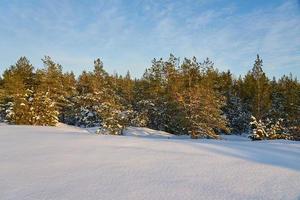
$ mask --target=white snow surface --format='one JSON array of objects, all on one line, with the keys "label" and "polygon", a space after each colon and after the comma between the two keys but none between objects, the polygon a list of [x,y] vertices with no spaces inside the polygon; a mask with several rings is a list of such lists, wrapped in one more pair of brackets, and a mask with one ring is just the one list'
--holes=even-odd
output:
[{"label": "white snow surface", "polygon": [[177,136],[163,131],[159,131],[147,128],[141,127],[129,127],[123,131],[123,134],[126,136],[142,137],[147,138],[156,138],[175,139],[179,137]]},{"label": "white snow surface", "polygon": [[63,199],[77,200],[87,199],[100,200],[113,199],[128,199],[132,200],[147,199],[168,199],[172,200],[195,199],[231,199],[285,199],[300,199],[300,143],[291,141],[272,141],[252,142],[243,138],[239,140],[236,135],[232,141],[227,135],[225,140],[199,140],[183,139],[149,129],[131,127],[126,132],[126,136],[108,136],[92,134],[86,130],[69,126],[47,127],[0,125],[0,200]]}]

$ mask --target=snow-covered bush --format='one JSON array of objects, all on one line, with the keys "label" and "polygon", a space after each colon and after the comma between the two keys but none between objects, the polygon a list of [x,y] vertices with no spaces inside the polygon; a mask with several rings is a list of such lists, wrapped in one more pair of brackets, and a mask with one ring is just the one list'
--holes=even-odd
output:
[{"label": "snow-covered bush", "polygon": [[252,132],[250,136],[249,137],[253,140],[262,140],[267,138],[268,136],[266,131],[266,127],[264,123],[261,120],[257,121],[257,120],[253,115],[251,118],[252,121],[250,123],[252,130]]},{"label": "snow-covered bush", "polygon": [[257,121],[255,117],[251,116],[252,122],[251,120],[250,124],[252,128],[252,132],[250,136],[249,137],[253,140],[262,140],[269,139],[267,140],[274,139],[292,139],[290,135],[286,133],[288,132],[286,130],[282,125],[282,119],[278,120],[276,123],[272,123],[271,121],[267,119],[265,123],[261,120]]}]

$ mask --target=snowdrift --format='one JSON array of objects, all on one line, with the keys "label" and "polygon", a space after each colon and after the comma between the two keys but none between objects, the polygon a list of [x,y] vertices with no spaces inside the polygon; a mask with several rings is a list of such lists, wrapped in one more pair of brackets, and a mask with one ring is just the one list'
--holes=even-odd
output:
[{"label": "snowdrift", "polygon": [[174,135],[163,131],[159,131],[147,128],[135,127],[127,127],[123,132],[124,135],[127,136],[141,137],[148,138],[162,138],[169,139],[173,138],[174,139],[178,137]]},{"label": "snowdrift", "polygon": [[61,125],[57,127],[5,126],[0,126],[0,199],[125,199],[179,199],[287,199],[300,199],[300,143],[292,141],[271,141],[251,142],[244,138],[231,140],[229,136],[226,140],[182,140],[167,133],[141,128],[132,127],[126,130],[125,136],[107,136],[92,134],[85,130],[68,126]]}]

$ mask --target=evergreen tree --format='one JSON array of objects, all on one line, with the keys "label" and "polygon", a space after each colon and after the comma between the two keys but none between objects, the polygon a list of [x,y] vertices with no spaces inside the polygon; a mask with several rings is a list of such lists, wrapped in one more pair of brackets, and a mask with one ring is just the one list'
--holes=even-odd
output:
[{"label": "evergreen tree", "polygon": [[[146,70],[142,80],[136,81],[136,86],[134,89],[134,95],[137,103],[134,105],[134,109],[139,112],[138,116],[141,117],[141,121],[147,122],[147,126],[154,129],[167,131],[176,134],[184,134],[184,127],[183,122],[185,118],[181,114],[182,110],[177,100],[177,96],[178,92],[181,88],[181,81],[179,81],[179,59],[171,54],[167,61],[163,61],[163,59],[154,59],[152,62],[152,66]],[[177,115],[173,116],[175,112]]]},{"label": "evergreen tree", "polygon": [[275,78],[274,77],[271,83],[271,105],[269,110],[267,114],[267,118],[273,122],[273,123],[277,123],[275,122],[285,119],[287,119],[287,113],[286,113],[284,108],[284,104],[286,104],[286,98],[280,90]]},{"label": "evergreen tree", "polygon": [[44,56],[46,57],[42,60],[44,64],[44,68],[42,70],[38,70],[37,73],[39,84],[37,91],[40,92],[48,92],[48,96],[55,102],[55,106],[57,106],[57,110],[61,113],[61,111],[65,105],[66,101],[65,97],[67,92],[67,88],[64,88],[65,83],[64,82],[64,76],[62,71],[62,67],[61,65],[54,62],[49,56]]},{"label": "evergreen tree", "polygon": [[26,57],[22,57],[15,63],[17,64],[13,65],[8,69],[4,71],[3,76],[3,89],[5,90],[5,94],[8,96],[12,97],[16,95],[24,95],[27,89],[33,89],[33,88],[35,84],[34,75],[34,71],[33,73],[34,68]]},{"label": "evergreen tree", "polygon": [[[101,126],[105,132],[106,130],[111,134],[121,134],[121,130],[124,128],[126,120],[122,114],[123,109],[124,109],[120,102],[121,102],[121,97],[117,95],[116,89],[116,85],[112,81],[108,74],[103,68],[103,64],[100,59],[96,59],[94,63],[94,71],[89,73],[84,72],[79,78],[79,81],[77,86],[79,94],[74,101],[77,108],[77,125],[84,126]],[[98,130],[99,133],[104,131]]]},{"label": "evergreen tree", "polygon": [[[186,119],[187,119],[187,129],[192,138],[218,138],[218,133],[223,131],[228,133],[227,121],[223,114],[221,108],[225,105],[225,101],[224,97],[213,90],[214,84],[208,81],[210,76],[210,71],[212,68],[207,66],[214,66],[208,59],[201,64],[197,62],[196,57],[191,60],[187,59],[183,62],[181,69],[182,69],[183,91],[179,96],[179,100],[183,106]],[[202,71],[200,71],[202,65],[204,66]]]},{"label": "evergreen tree", "polygon": [[255,117],[252,116],[251,118],[252,120],[250,124],[251,124],[252,128],[252,132],[249,137],[253,140],[260,140],[269,139],[267,140],[274,139],[293,139],[291,135],[287,134],[287,130],[282,126],[282,120],[279,120],[274,123],[273,124],[270,120],[266,120],[266,122],[264,122],[261,120],[257,121]]},{"label": "evergreen tree", "polygon": [[299,140],[300,138],[300,88],[300,84],[297,79],[291,75],[289,76],[283,76],[278,82],[278,86],[280,93],[284,100],[285,101],[282,101],[284,113],[286,113],[286,118],[285,116],[284,121],[285,127],[289,128],[289,133],[295,137],[293,138]]},{"label": "evergreen tree", "polygon": [[26,90],[26,93],[22,96],[17,95],[14,102],[8,104],[10,105],[7,110],[7,120],[11,123],[15,124],[30,125],[46,125],[55,126],[58,121],[58,112],[53,101],[49,98],[48,93],[35,93],[31,90]]},{"label": "evergreen tree", "polygon": [[227,104],[224,109],[225,115],[229,122],[229,126],[231,130],[231,132],[235,134],[239,134],[248,132],[249,128],[249,124],[251,115],[247,109],[245,107],[238,96],[233,95],[229,95],[227,102]]},{"label": "evergreen tree", "polygon": [[34,113],[32,113],[32,92],[31,90],[27,90],[24,94],[18,94],[14,97],[14,101],[8,104],[10,106],[7,110],[7,116],[6,114],[7,119],[10,123],[17,124],[23,124],[28,125],[32,124],[32,118],[34,115]]},{"label": "evergreen tree", "polygon": [[131,109],[134,101],[134,86],[135,82],[132,79],[129,71],[128,70],[125,77],[119,76],[117,75],[113,77],[111,77],[111,82],[114,82],[115,84],[115,89],[118,96],[120,97],[122,105],[123,105],[129,109]]},{"label": "evergreen tree", "polygon": [[252,115],[258,119],[262,119],[266,117],[265,116],[264,114],[268,112],[271,103],[270,96],[269,81],[262,69],[262,61],[259,56],[258,54],[257,56],[257,60],[256,58],[255,63],[251,71],[250,70],[246,76],[245,76],[241,92],[241,96],[244,102],[248,104],[249,104],[250,110],[252,113]]},{"label": "evergreen tree", "polygon": [[222,112],[221,108],[224,104],[224,102],[221,98],[217,97],[211,89],[202,87],[201,86],[197,86],[188,91],[181,96],[180,99],[185,109],[185,114],[187,121],[188,126],[187,128],[188,132],[191,136],[191,138],[219,138],[218,135],[221,131],[228,131],[226,119],[222,116]]},{"label": "evergreen tree", "polygon": [[186,58],[180,63],[180,59],[171,54],[167,60],[159,59],[154,59],[150,68],[146,70],[142,78],[133,80],[129,72],[125,76],[117,75],[109,75],[104,69],[102,61],[98,58],[94,62],[94,70],[90,72],[83,71],[77,80],[72,72],[63,73],[62,66],[54,62],[51,58],[46,56],[43,60],[44,68],[36,71],[25,57],[21,57],[16,64],[5,70],[0,80],[0,119],[15,124],[42,125],[55,125],[58,121],[83,127],[100,126],[98,133],[121,134],[123,129],[128,125],[143,126],[176,134],[190,134],[192,138],[217,138],[220,132],[226,133],[230,130],[234,133],[248,132],[252,114],[252,139],[300,139],[300,112],[300,85],[297,79],[292,76],[284,76],[277,80],[269,81],[262,69],[262,61],[258,55],[251,72],[250,70],[245,77],[234,78],[230,72],[219,72],[208,58],[200,64],[195,57],[191,59]]},{"label": "evergreen tree", "polygon": [[33,120],[32,124],[34,125],[51,126],[55,126],[58,122],[58,117],[59,113],[56,106],[54,101],[50,98],[50,94],[47,92],[39,92],[37,93],[36,93],[33,99],[32,107],[31,107],[33,114]]},{"label": "evergreen tree", "polygon": [[262,120],[257,121],[257,119],[253,116],[252,115],[251,120],[252,120],[250,124],[251,124],[252,128],[252,133],[249,137],[253,140],[262,140],[267,138],[268,136],[268,134],[266,130],[266,126],[262,121]]},{"label": "evergreen tree", "polygon": [[36,83],[35,78],[33,71],[34,69],[27,58],[21,57],[16,63],[16,64],[12,66],[8,69],[4,71],[3,75],[2,86],[2,95],[1,102],[2,116],[11,123],[22,124],[30,124],[30,102],[28,102],[30,95],[28,92],[35,88]]},{"label": "evergreen tree", "polygon": [[76,88],[76,84],[77,84],[75,76],[73,72],[69,73],[68,72],[63,75],[63,80],[65,93],[64,98],[65,99],[64,104],[61,109],[61,112],[59,116],[59,120],[64,123],[74,125],[76,124],[76,114],[75,109],[76,111],[75,103],[74,99],[78,96],[78,93]]},{"label": "evergreen tree", "polygon": [[141,101],[138,102],[137,106],[140,106],[136,110],[144,112],[140,115],[147,113],[148,123],[148,127],[159,130],[165,130],[167,123],[167,119],[165,107],[166,97],[165,89],[165,85],[166,79],[165,81],[164,66],[164,61],[161,59],[158,60],[154,59],[151,67],[147,69],[143,76],[143,87],[144,87]]}]

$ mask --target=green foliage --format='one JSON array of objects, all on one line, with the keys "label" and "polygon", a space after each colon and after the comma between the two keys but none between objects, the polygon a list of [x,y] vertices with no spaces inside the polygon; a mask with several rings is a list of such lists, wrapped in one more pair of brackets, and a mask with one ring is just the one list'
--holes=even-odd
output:
[{"label": "green foliage", "polygon": [[[198,62],[196,58],[184,58],[180,63],[180,59],[171,54],[167,60],[161,59],[153,59],[152,64],[145,72],[142,78],[133,80],[129,72],[124,76],[116,74],[110,75],[106,72],[100,59],[94,60],[94,70],[89,72],[84,71],[76,78],[72,72],[63,73],[62,66],[54,62],[48,55],[42,60],[45,67],[35,70],[26,57],[21,57],[15,64],[5,70],[0,80],[0,119],[13,124],[44,125],[55,125],[58,121],[69,124],[85,127],[100,126],[98,133],[104,133],[120,135],[126,126],[143,126],[176,134],[189,134],[193,138],[218,138],[221,133],[230,133],[238,134],[252,131],[252,139],[300,139],[300,85],[297,79],[291,75],[270,81],[262,69],[262,60],[258,55],[252,69],[244,77],[234,78],[230,71],[220,72],[214,67],[214,63],[207,58],[202,62]],[[250,128],[251,114],[255,117]]]},{"label": "green foliage", "polygon": [[245,105],[244,105],[239,97],[234,95],[230,93],[227,98],[227,104],[223,108],[225,114],[227,119],[232,133],[237,134],[247,133],[249,130],[249,123],[251,115],[251,114],[247,109]]},{"label": "green foliage", "polygon": [[211,89],[199,86],[192,89],[188,91],[184,92],[181,98],[181,102],[184,108],[187,121],[187,128],[188,132],[191,136],[191,138],[215,138],[215,139],[219,138],[217,134],[223,131],[228,132],[227,124],[227,120],[223,117],[221,108],[224,104],[224,101],[214,93]]},{"label": "green foliage", "polygon": [[37,93],[36,93],[32,101],[32,105],[30,109],[32,110],[32,119],[33,117],[32,124],[35,125],[52,126],[56,125],[58,121],[58,117],[59,113],[56,106],[54,101],[50,98],[50,96],[48,92],[39,92]]},{"label": "green foliage", "polygon": [[252,132],[249,137],[253,140],[262,140],[266,139],[270,140],[275,139],[293,139],[293,137],[291,135],[287,134],[287,130],[286,129],[282,124],[282,119],[279,120],[274,123],[268,120],[265,122],[264,122],[261,120],[257,121],[255,117],[253,115],[251,118],[252,121],[250,123],[252,127]]},{"label": "green foliage", "polygon": [[58,112],[56,109],[55,104],[49,97],[48,93],[35,93],[31,90],[27,90],[24,95],[16,95],[13,101],[8,103],[9,107],[8,106],[6,118],[9,122],[14,124],[33,125],[46,125],[55,126],[58,121]]},{"label": "green foliage", "polygon": [[257,56],[257,60],[256,58],[255,63],[251,71],[249,71],[247,75],[245,77],[240,88],[241,88],[241,96],[242,100],[248,104],[251,112],[253,116],[259,119],[263,119],[265,117],[264,115],[270,108],[271,103],[270,94],[270,84],[269,80],[266,76],[262,69],[262,61],[259,56],[258,54]]}]

